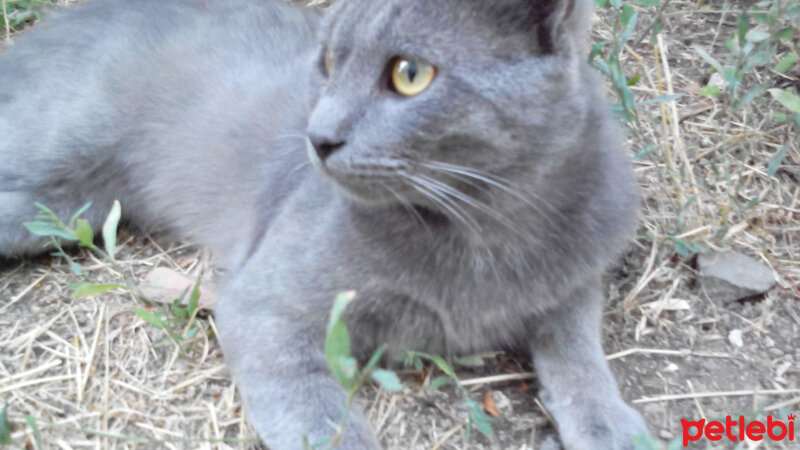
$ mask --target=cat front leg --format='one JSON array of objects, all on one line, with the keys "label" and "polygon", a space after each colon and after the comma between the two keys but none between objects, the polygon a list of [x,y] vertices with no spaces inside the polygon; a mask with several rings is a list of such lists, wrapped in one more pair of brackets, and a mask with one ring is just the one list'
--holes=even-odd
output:
[{"label": "cat front leg", "polygon": [[[43,250],[44,238],[32,234],[23,226],[23,222],[35,220],[36,209],[32,198],[25,193],[15,192],[4,192],[0,189],[0,256],[11,256]],[[0,174],[0,188],[3,184],[2,174]]]},{"label": "cat front leg", "polygon": [[634,450],[632,436],[649,434],[646,426],[639,413],[624,402],[606,362],[600,341],[601,329],[602,298],[598,283],[590,287],[578,289],[563,307],[537,319],[531,345],[534,365],[542,386],[540,398],[557,423],[561,443],[566,450]]},{"label": "cat front leg", "polygon": [[339,428],[347,402],[347,394],[329,371],[324,354],[325,321],[317,319],[326,317],[298,306],[296,310],[282,302],[278,307],[262,296],[259,301],[249,301],[241,295],[252,295],[248,290],[233,289],[228,295],[220,299],[215,314],[226,361],[244,401],[248,421],[253,425],[259,436],[271,450],[302,450],[304,436],[312,446],[323,438],[333,438],[338,444],[333,448],[347,450],[368,450],[381,448],[373,431],[361,412],[354,405],[350,410],[343,428]]}]

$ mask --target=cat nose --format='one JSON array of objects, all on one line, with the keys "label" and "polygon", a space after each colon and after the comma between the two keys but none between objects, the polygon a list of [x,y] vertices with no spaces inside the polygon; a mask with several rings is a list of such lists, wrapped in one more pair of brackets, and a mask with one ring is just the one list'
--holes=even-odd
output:
[{"label": "cat nose", "polygon": [[339,141],[326,137],[313,134],[309,134],[309,139],[317,154],[323,162],[327,159],[334,153],[340,149],[345,145],[345,141]]}]

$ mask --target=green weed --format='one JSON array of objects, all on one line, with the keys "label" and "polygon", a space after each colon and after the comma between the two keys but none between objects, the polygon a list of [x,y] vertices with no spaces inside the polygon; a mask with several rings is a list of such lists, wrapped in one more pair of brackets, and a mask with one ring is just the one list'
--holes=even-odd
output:
[{"label": "green weed", "polygon": [[[105,431],[75,426],[70,424],[56,423],[25,414],[23,418],[27,427],[32,431],[35,447],[31,445],[19,445],[18,448],[33,448],[40,449],[51,448],[43,446],[39,428],[40,424],[50,428],[57,428],[86,437],[103,437],[112,439],[126,444],[157,445],[161,448],[166,444],[204,444],[215,443],[238,444],[254,444],[260,441],[256,439],[224,438],[216,439],[190,438],[153,439],[112,433]],[[11,437],[11,425],[8,420],[8,410],[7,405],[0,411],[0,445],[13,445],[14,443]]]},{"label": "green weed", "polygon": [[12,443],[11,432],[12,434],[12,426],[8,418],[8,404],[7,397],[5,403],[2,409],[0,409],[0,445],[11,445]]},{"label": "green weed", "polygon": [[42,7],[53,3],[49,0],[0,0],[0,7],[1,5],[0,14],[3,20],[0,20],[0,30],[7,32],[15,31],[25,25],[41,18]]},{"label": "green weed", "polygon": [[372,356],[368,362],[362,369],[358,369],[358,363],[352,355],[351,350],[349,333],[345,323],[342,318],[345,309],[356,297],[355,291],[339,294],[335,300],[329,322],[325,345],[326,360],[333,375],[345,389],[349,393],[345,409],[342,414],[337,433],[333,436],[311,443],[305,437],[303,443],[305,449],[326,449],[335,447],[342,438],[345,431],[348,414],[357,393],[362,386],[370,379],[376,382],[384,389],[388,391],[400,391],[402,386],[398,377],[394,372],[375,368],[387,349],[386,345],[380,347]]},{"label": "green weed", "polygon": [[[726,47],[730,53],[715,58],[704,46],[695,45],[694,49],[701,58],[712,67],[715,72],[722,76],[725,83],[722,89],[717,86],[706,86],[701,92],[707,96],[722,99],[727,112],[739,111],[768,92],[785,110],[777,108],[772,117],[778,121],[786,121],[788,114],[792,116],[796,126],[800,127],[800,98],[793,89],[769,88],[775,85],[775,77],[766,69],[771,69],[778,73],[785,73],[798,62],[798,54],[792,43],[792,38],[797,32],[797,21],[800,17],[800,1],[772,0],[757,3],[742,12],[736,22],[736,30],[726,40]],[[745,77],[757,74],[761,75],[754,86],[746,88]]]},{"label": "green weed", "polygon": [[614,105],[614,111],[618,118],[624,122],[635,120],[637,116],[635,103],[633,94],[630,89],[630,85],[635,85],[639,79],[638,74],[629,77],[625,75],[620,58],[623,47],[628,43],[638,20],[638,13],[634,12],[632,6],[624,4],[621,0],[596,0],[597,7],[604,7],[609,6],[615,9],[615,21],[611,26],[613,34],[613,39],[599,42],[593,45],[589,57],[589,62],[611,81],[615,93],[619,99],[619,103]]},{"label": "green weed", "polygon": [[[144,297],[139,291],[133,279],[115,272],[118,278],[117,282],[99,284],[88,282],[89,276],[80,265],[64,250],[62,245],[65,241],[92,252],[111,266],[116,263],[115,254],[118,227],[122,211],[119,202],[115,201],[102,227],[103,249],[94,244],[95,237],[91,224],[81,217],[91,206],[91,202],[84,205],[65,224],[49,207],[37,203],[38,213],[35,221],[23,224],[33,234],[47,238],[45,246],[55,248],[52,256],[64,258],[68,262],[71,272],[83,280],[70,283],[71,297],[76,298],[99,295],[118,289],[133,293],[150,307],[134,309],[136,315],[154,327],[163,330],[169,337],[155,345],[172,342],[183,351],[190,350],[190,346],[201,329],[195,320],[199,312],[200,284],[199,278],[191,292],[184,291],[181,296],[167,305],[160,305]],[[190,295],[184,307],[186,294]]]},{"label": "green weed", "polygon": [[[774,177],[783,163],[791,144],[800,130],[800,100],[795,89],[785,83],[785,73],[797,65],[798,51],[794,43],[800,21],[800,1],[770,0],[755,3],[738,14],[735,28],[725,39],[726,53],[713,54],[714,49],[699,45],[693,47],[698,56],[710,67],[710,76],[722,81],[702,87],[701,94],[712,99],[720,105],[716,146],[709,151],[707,164],[711,172],[709,182],[723,181],[727,189],[725,201],[716,203],[716,231],[710,239],[715,246],[723,246],[731,226],[758,216],[761,199],[743,195],[745,176],[740,176],[752,161],[763,161],[767,177]],[[792,124],[782,138],[779,150],[773,154],[755,153],[753,145],[729,145],[733,122],[741,123],[753,130],[759,130],[759,108],[767,111],[775,124],[788,122]],[[712,197],[711,190],[695,183],[686,189]],[[682,231],[682,226],[679,222],[676,232]]]},{"label": "green weed", "polygon": [[[347,305],[355,299],[356,293],[350,292],[337,295],[330,317],[325,347],[326,358],[332,373],[348,393],[348,401],[336,435],[311,444],[305,441],[305,449],[329,448],[339,441],[344,433],[348,412],[359,389],[370,379],[376,382],[386,391],[400,391],[402,386],[395,372],[375,368],[388,347],[384,344],[374,353],[363,369],[358,369],[358,363],[351,353],[349,333],[345,323],[341,317]],[[431,391],[453,382],[462,392],[468,411],[468,417],[465,430],[467,440],[469,440],[473,427],[486,436],[491,434],[491,419],[484,411],[479,403],[471,399],[467,391],[460,382],[452,366],[443,357],[415,351],[405,350],[400,356],[400,361],[407,366],[422,370],[424,360],[433,363],[444,375],[435,378],[429,386]],[[461,358],[457,363],[471,366],[483,364],[473,358]]]},{"label": "green weed", "polygon": [[154,345],[159,346],[171,342],[184,351],[191,350],[196,337],[201,329],[196,321],[197,315],[201,311],[199,307],[200,289],[200,281],[199,277],[189,295],[188,303],[184,306],[184,299],[189,291],[184,291],[179,298],[175,299],[168,305],[157,305],[149,300],[145,299],[151,305],[151,309],[138,308],[134,310],[135,314],[153,327],[160,329],[166,333],[168,338]]},{"label": "green weed", "polygon": [[[605,26],[613,37],[594,44],[589,56],[590,63],[608,78],[616,101],[614,112],[625,124],[637,149],[634,160],[650,159],[660,172],[660,184],[665,187],[659,201],[671,199],[673,203],[665,218],[654,222],[647,236],[686,260],[710,247],[725,247],[732,227],[758,218],[763,212],[758,208],[762,200],[746,193],[747,172],[755,165],[769,177],[776,178],[800,131],[800,98],[792,80],[800,59],[797,43],[800,26],[800,0],[768,0],[743,5],[737,2],[738,11],[728,2],[713,5],[723,14],[718,15],[720,40],[725,44],[722,52],[714,44],[718,40],[696,44],[691,48],[709,71],[707,77],[713,81],[701,88],[700,94],[715,103],[714,114],[708,121],[714,124],[715,134],[711,148],[689,148],[682,138],[674,101],[682,96],[665,90],[661,62],[665,56],[658,36],[662,29],[662,13],[671,0],[596,0],[597,7],[604,8]],[[658,92],[657,97],[642,100],[635,97],[632,89],[643,80],[641,72],[647,61],[635,52],[647,50],[638,46],[649,37],[658,80],[651,82]],[[783,125],[785,132],[765,137],[771,144],[779,143],[775,151],[767,152],[747,139],[748,135],[766,135],[763,131],[765,111],[775,130]],[[651,115],[645,105],[661,103],[658,115]],[[650,20],[639,20],[641,11],[649,12]],[[735,27],[727,27],[729,17],[735,17]],[[692,6],[701,15],[704,5]],[[705,179],[697,179],[704,172],[711,172]],[[708,229],[706,233],[693,233],[699,229]]]},{"label": "green weed", "polygon": [[[105,251],[94,244],[94,232],[89,222],[81,217],[91,206],[91,202],[86,204],[73,214],[69,222],[65,223],[48,207],[39,203],[35,203],[39,211],[34,222],[27,222],[23,224],[32,234],[47,238],[45,247],[53,247],[56,251],[51,255],[65,258],[69,263],[70,268],[74,274],[82,277],[86,276],[81,267],[63,250],[62,241],[66,241],[77,244],[80,248],[86,248],[96,253],[106,260],[114,262],[114,255],[117,229],[121,215],[121,205],[115,201],[102,228]],[[122,286],[113,286],[100,293],[96,287],[90,295],[96,295]]]},{"label": "green weed", "polygon": [[[468,416],[465,429],[465,438],[469,442],[473,427],[485,436],[489,436],[492,432],[492,418],[488,416],[481,405],[470,397],[469,393],[461,383],[452,366],[443,357],[436,355],[432,355],[421,352],[407,350],[402,357],[402,362],[408,366],[414,367],[420,371],[423,366],[423,361],[427,361],[433,364],[444,374],[433,379],[428,389],[432,391],[448,384],[454,384],[461,393],[468,411]],[[463,358],[456,361],[457,364],[468,366],[482,365],[482,362],[478,362],[473,358]]]}]

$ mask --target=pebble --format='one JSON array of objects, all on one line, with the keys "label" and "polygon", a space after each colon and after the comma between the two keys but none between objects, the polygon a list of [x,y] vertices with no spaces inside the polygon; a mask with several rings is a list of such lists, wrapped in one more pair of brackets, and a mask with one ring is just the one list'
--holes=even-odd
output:
[{"label": "pebble", "polygon": [[701,285],[710,297],[726,303],[766,292],[776,283],[775,273],[770,269],[751,257],[732,251],[719,253],[701,254],[697,260]]},{"label": "pebble", "polygon": [[742,331],[738,329],[734,329],[729,332],[728,337],[729,342],[736,347],[741,348],[744,346]]},{"label": "pebble", "polygon": [[773,357],[777,358],[781,357],[785,354],[784,353],[781,349],[776,347],[773,347],[768,349],[768,353]]}]

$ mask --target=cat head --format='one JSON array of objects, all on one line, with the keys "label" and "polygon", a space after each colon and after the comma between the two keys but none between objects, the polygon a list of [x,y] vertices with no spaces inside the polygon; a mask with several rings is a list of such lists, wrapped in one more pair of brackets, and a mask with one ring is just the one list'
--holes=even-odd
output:
[{"label": "cat head", "polygon": [[580,75],[587,68],[584,59],[592,0],[340,0],[326,15],[316,67],[321,80],[321,91],[308,123],[309,155],[313,164],[331,178],[351,198],[364,204],[415,204],[449,215],[469,206],[464,194],[485,204],[498,202],[508,184],[534,180],[545,167],[554,164],[572,144],[585,119],[586,101]]}]

